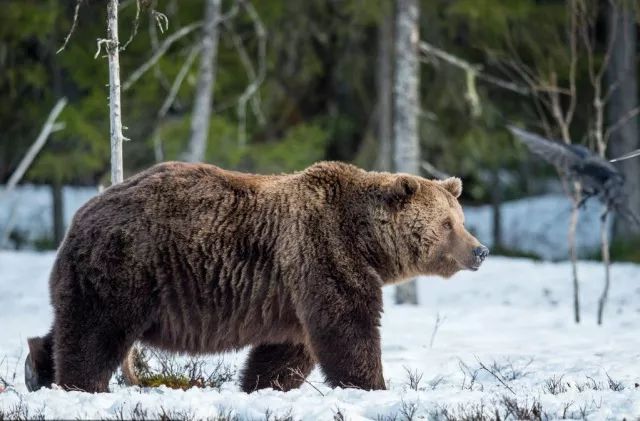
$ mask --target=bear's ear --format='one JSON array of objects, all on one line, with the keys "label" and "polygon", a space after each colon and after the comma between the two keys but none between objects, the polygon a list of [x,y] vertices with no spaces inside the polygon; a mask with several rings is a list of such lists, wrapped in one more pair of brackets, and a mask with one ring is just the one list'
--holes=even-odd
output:
[{"label": "bear's ear", "polygon": [[414,196],[420,188],[419,182],[410,176],[400,175],[388,185],[383,187],[383,196],[385,201],[389,204],[394,205],[403,204]]},{"label": "bear's ear", "polygon": [[444,180],[440,181],[440,184],[456,198],[460,196],[462,192],[462,182],[460,178],[456,177],[451,177]]}]

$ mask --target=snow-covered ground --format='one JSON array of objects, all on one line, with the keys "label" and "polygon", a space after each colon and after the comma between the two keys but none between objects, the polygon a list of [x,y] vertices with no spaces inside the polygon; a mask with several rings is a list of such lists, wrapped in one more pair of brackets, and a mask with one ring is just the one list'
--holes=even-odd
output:
[{"label": "snow-covered ground", "polygon": [[[506,202],[501,206],[503,241],[504,246],[518,251],[531,253],[545,259],[554,260],[566,259],[568,255],[567,234],[571,209],[571,204],[565,195],[555,193]],[[21,233],[28,243],[51,236],[52,230],[51,206],[52,201],[50,189],[46,186],[21,185],[0,201],[0,243],[7,226]],[[599,222],[601,207],[597,201],[591,199],[581,211],[577,234],[577,242],[580,254],[585,257],[590,252],[599,251],[600,243]],[[485,245],[492,246],[493,219],[491,205],[483,206],[465,206],[466,225]],[[66,186],[63,191],[65,224],[68,226],[74,214],[81,205],[98,193],[98,188]],[[0,185],[0,198],[3,189]]]},{"label": "snow-covered ground", "polygon": [[[405,419],[413,411],[413,419],[431,419],[447,410],[452,420],[482,409],[486,417],[493,416],[495,406],[503,417],[513,398],[521,408],[539,404],[549,418],[623,419],[637,419],[640,415],[640,313],[640,265],[617,264],[612,267],[613,284],[603,327],[595,324],[596,303],[603,279],[601,266],[592,262],[581,263],[583,324],[574,325],[571,307],[570,266],[566,263],[537,263],[521,259],[489,258],[480,271],[462,273],[447,281],[431,278],[419,279],[421,306],[395,306],[391,302],[392,289],[385,290],[386,305],[382,325],[383,359],[388,391],[332,390],[322,384],[322,375],[316,370],[302,388],[287,393],[265,390],[250,394],[241,393],[235,382],[226,383],[220,390],[195,388],[185,391],[112,386],[112,393],[92,394],[49,389],[27,394],[23,381],[23,364],[27,337],[45,333],[52,319],[48,301],[47,276],[54,257],[52,253],[0,252],[0,375],[15,385],[0,395],[0,413],[20,405],[32,414],[42,413],[48,418],[126,418],[146,412],[148,417],[157,417],[159,412],[191,415],[197,419],[232,414],[241,419],[264,419],[269,412],[273,419],[290,415],[294,419],[329,420],[340,414],[345,419]],[[237,367],[242,365],[244,352],[209,358],[212,364],[220,358]],[[409,386],[407,370],[423,375],[415,391]],[[434,336],[434,326],[439,317],[440,323]]]}]

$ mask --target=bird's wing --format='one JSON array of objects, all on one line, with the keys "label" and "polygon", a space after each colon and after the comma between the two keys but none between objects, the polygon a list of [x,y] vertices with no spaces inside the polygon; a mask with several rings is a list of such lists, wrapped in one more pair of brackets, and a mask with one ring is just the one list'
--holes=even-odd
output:
[{"label": "bird's wing", "polygon": [[566,171],[580,162],[581,158],[576,152],[559,142],[550,140],[538,135],[513,126],[508,126],[508,129],[515,135],[517,139],[523,143],[534,153],[561,170]]},{"label": "bird's wing", "polygon": [[608,162],[616,162],[621,161],[639,156],[640,156],[640,149],[638,149],[611,160]]}]

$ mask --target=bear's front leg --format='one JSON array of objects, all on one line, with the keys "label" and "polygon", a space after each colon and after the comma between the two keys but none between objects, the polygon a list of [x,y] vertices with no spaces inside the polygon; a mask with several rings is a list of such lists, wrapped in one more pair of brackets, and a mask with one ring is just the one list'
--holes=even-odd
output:
[{"label": "bear's front leg", "polygon": [[284,344],[265,344],[256,346],[251,350],[247,361],[241,375],[241,387],[244,392],[249,393],[256,390],[270,387],[277,390],[286,391],[299,387],[314,367],[315,362],[304,344],[282,343]]},{"label": "bear's front leg", "polygon": [[[381,306],[381,299],[375,293],[373,297],[351,296],[334,297],[325,301],[326,295],[312,304],[310,308],[302,311],[307,314],[303,318],[312,351],[319,363],[326,377],[326,382],[332,387],[353,387],[365,390],[386,390],[383,374],[381,359],[381,343],[379,329]],[[369,302],[358,302],[365,299]]]}]

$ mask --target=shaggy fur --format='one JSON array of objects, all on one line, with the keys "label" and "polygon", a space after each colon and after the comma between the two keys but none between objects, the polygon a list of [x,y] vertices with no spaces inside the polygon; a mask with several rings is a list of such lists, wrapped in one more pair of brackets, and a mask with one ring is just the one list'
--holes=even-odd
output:
[{"label": "shaggy fur", "polygon": [[464,268],[477,269],[485,256],[478,257],[479,243],[463,227],[463,213],[456,199],[462,190],[459,178],[438,182],[410,175],[367,172],[347,164],[324,162],[292,175],[264,176],[226,171],[211,165],[172,162],[157,165],[105,191],[78,210],[57,256],[50,279],[51,297],[55,316],[51,332],[43,338],[32,338],[29,343],[38,386],[59,385],[93,392],[106,391],[110,377],[135,341],[167,350],[193,354],[222,352],[247,346],[253,347],[242,375],[242,389],[248,391],[271,386],[285,391],[300,385],[315,364],[319,363],[330,386],[349,386],[367,389],[384,389],[379,328],[382,305],[381,287],[420,274],[435,274],[447,277]]}]

